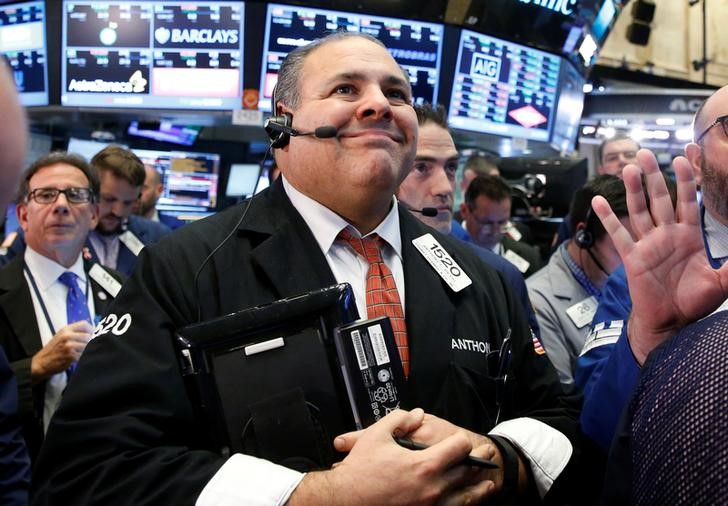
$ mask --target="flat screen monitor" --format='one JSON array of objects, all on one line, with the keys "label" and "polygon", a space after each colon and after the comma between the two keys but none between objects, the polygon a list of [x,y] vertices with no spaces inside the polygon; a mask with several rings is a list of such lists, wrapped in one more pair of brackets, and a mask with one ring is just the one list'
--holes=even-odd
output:
[{"label": "flat screen monitor", "polygon": [[467,30],[462,30],[460,39],[449,111],[449,122],[452,127],[482,133],[549,142],[555,109],[561,58],[551,54]]},{"label": "flat screen monitor", "polygon": [[156,209],[174,214],[180,213],[185,214],[204,213],[215,210],[217,202],[217,195],[220,158],[219,154],[193,152],[149,150],[132,148],[133,152],[141,159],[144,164],[154,167],[160,174],[164,186],[164,190],[157,203]]},{"label": "flat screen monitor", "polygon": [[86,1],[64,0],[62,13],[61,104],[67,106],[191,109],[241,109],[243,56],[243,30],[244,2],[209,2],[185,3],[170,1]]},{"label": "flat screen monitor", "polygon": [[192,126],[178,125],[168,121],[147,122],[131,121],[126,134],[134,136],[148,138],[164,142],[186,146],[192,146],[197,138],[201,128],[197,126]]},{"label": "flat screen monitor", "polygon": [[584,94],[583,90],[585,79],[569,62],[563,62],[561,69],[561,74],[557,104],[551,140],[551,145],[562,154],[569,154],[574,151],[584,104]]},{"label": "flat screen monitor", "polygon": [[259,183],[259,179],[262,167],[258,164],[236,164],[231,164],[225,191],[225,196],[233,198],[243,198],[254,194]]},{"label": "flat screen monitor", "polygon": [[420,103],[425,101],[433,103],[437,101],[438,86],[444,26],[438,24],[362,14],[328,10],[299,6],[269,4],[267,11],[261,73],[259,109],[267,111],[271,109],[270,101],[281,63],[290,51],[338,29],[368,33],[382,41],[397,62],[408,72],[415,102]]},{"label": "flat screen monitor", "polygon": [[49,101],[48,92],[45,1],[34,1],[32,2],[15,2],[0,5],[0,52],[9,63],[20,97],[21,104],[28,106],[39,106],[48,105]]},{"label": "flat screen monitor", "polygon": [[604,0],[603,4],[599,10],[591,26],[591,32],[597,43],[601,46],[605,41],[608,34],[611,29],[619,11],[613,0]]}]

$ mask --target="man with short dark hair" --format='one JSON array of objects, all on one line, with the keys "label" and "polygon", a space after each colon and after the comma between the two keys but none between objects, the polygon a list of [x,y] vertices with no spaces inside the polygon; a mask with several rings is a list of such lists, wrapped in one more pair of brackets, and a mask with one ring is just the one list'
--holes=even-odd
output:
[{"label": "man with short dark hair", "polygon": [[[62,152],[55,152],[38,159],[24,174],[18,194],[18,215],[26,243],[25,251],[0,271],[0,340],[18,380],[20,414],[25,438],[33,458],[37,453],[51,417],[57,407],[68,378],[67,371],[74,367],[91,337],[95,314],[101,314],[120,288],[119,278],[83,257],[82,252],[87,235],[97,223],[98,215],[96,200],[98,181],[95,171],[80,157]],[[77,313],[72,313],[67,305],[68,297],[73,297]]]},{"label": "man with short dark hair", "polygon": [[461,205],[461,212],[465,222],[465,227],[474,243],[501,256],[510,262],[526,277],[537,271],[542,265],[539,249],[515,240],[507,234],[512,225],[510,220],[512,200],[510,186],[499,176],[478,176],[471,183],[466,192],[464,201]]},{"label": "man with short dark hair", "polygon": [[156,243],[160,238],[171,231],[166,225],[132,214],[134,207],[138,202],[145,179],[145,171],[143,163],[132,151],[117,145],[110,145],[98,152],[89,163],[99,172],[100,185],[98,226],[89,236],[92,255],[103,265],[116,270],[127,276],[131,274],[140,251],[147,245]]},{"label": "man with short dark hair", "polygon": [[[452,228],[455,222],[451,219],[456,172],[459,156],[448,127],[446,111],[443,106],[426,104],[413,106],[417,115],[419,127],[417,149],[413,168],[399,187],[397,194],[398,199],[410,209],[419,220],[446,235],[454,235]],[[531,329],[539,336],[539,327],[529,299],[523,276],[511,263],[489,250],[480,247],[469,241],[465,243],[487,264],[501,272],[508,281],[521,302],[528,317]],[[419,211],[428,208],[438,211],[434,217]]]},{"label": "man with short dark hair", "polygon": [[541,330],[542,341],[547,355],[558,372],[562,383],[571,385],[576,361],[589,331],[589,326],[596,310],[601,291],[609,275],[621,265],[621,260],[610,238],[591,209],[591,201],[594,196],[601,195],[607,200],[617,216],[626,221],[627,209],[624,184],[617,176],[601,175],[591,180],[574,195],[570,210],[572,227],[576,232],[575,236],[560,245],[545,267],[529,278],[526,282]]},{"label": "man with short dark hair", "polygon": [[[107,319],[129,315],[129,326],[116,333],[102,331],[92,342],[54,420],[36,472],[36,504],[59,500],[69,503],[196,504],[419,504],[479,502],[499,495],[513,500],[572,493],[567,480],[578,472],[579,438],[575,417],[579,399],[564,396],[550,362],[538,354],[522,310],[500,276],[454,239],[438,235],[441,252],[472,280],[461,287],[429,261],[413,240],[430,241],[428,228],[395,201],[395,191],[413,165],[418,132],[409,79],[379,40],[361,33],[339,32],[292,51],[280,67],[273,122],[268,130],[282,174],[274,184],[245,203],[185,227],[143,252],[139,265]],[[184,386],[172,340],[176,328],[342,282],[351,283],[360,315],[371,315],[374,300],[365,296],[378,281],[387,288],[387,313],[397,325],[409,396],[404,407],[424,407],[392,412],[365,430],[337,436],[333,447],[348,454],[332,469],[301,473],[250,454],[221,455],[205,435]],[[495,459],[499,469],[477,472],[458,464],[472,451],[475,456]],[[409,437],[430,447],[416,453],[397,446],[392,435]],[[313,132],[322,126],[335,129],[334,137],[290,136],[290,128]],[[504,350],[500,367],[484,352],[490,347]],[[103,370],[104,383],[93,380]],[[498,396],[494,383],[505,386]]]}]

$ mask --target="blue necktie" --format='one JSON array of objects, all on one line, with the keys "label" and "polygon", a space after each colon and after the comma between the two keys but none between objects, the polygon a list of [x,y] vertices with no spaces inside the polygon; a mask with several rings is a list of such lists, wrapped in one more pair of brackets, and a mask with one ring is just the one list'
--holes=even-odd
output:
[{"label": "blue necktie", "polygon": [[63,284],[68,287],[68,291],[66,300],[67,320],[67,325],[78,321],[85,320],[91,323],[90,313],[88,308],[86,296],[79,287],[77,280],[78,276],[70,271],[66,271],[59,277],[59,281]]},{"label": "blue necktie", "polygon": [[[77,280],[78,276],[70,271],[66,271],[59,277],[59,281],[63,284],[68,287],[66,302],[67,324],[74,323],[83,320],[85,320],[91,323],[90,313],[88,308],[86,296],[79,287]],[[76,364],[75,362],[66,370],[69,377],[74,372]]]}]

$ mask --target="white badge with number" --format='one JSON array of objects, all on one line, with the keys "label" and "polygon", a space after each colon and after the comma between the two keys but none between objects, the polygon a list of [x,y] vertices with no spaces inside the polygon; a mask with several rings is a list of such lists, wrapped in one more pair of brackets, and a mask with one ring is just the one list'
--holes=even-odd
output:
[{"label": "white badge with number", "polygon": [[458,292],[473,283],[469,277],[443,248],[437,240],[432,235],[428,233],[413,240],[412,243],[439,275],[448,285],[454,292]]},{"label": "white badge with number", "polygon": [[597,308],[597,299],[593,296],[591,296],[573,305],[565,311],[577,328],[581,328],[591,323],[596,312]]},{"label": "white badge with number", "polygon": [[[121,288],[121,283],[114,278],[96,262],[89,271],[89,276],[101,286],[105,290],[114,297],[116,297]],[[105,299],[99,297],[103,300]]]},{"label": "white badge with number", "polygon": [[521,273],[525,273],[528,269],[530,267],[530,263],[525,259],[513,251],[508,249],[502,257],[507,260],[517,268]]},{"label": "white badge with number", "polygon": [[144,245],[136,236],[133,232],[127,230],[119,236],[119,239],[136,257],[144,247]]},{"label": "white badge with number", "polygon": [[506,232],[512,239],[516,241],[520,241],[523,237],[520,231],[519,231],[514,223],[509,221],[508,223],[507,232]]}]

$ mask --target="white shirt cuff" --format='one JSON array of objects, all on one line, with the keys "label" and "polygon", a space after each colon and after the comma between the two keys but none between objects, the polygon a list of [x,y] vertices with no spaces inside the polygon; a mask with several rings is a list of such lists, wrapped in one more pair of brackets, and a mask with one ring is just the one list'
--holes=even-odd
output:
[{"label": "white shirt cuff", "polygon": [[517,447],[529,463],[539,495],[542,499],[549,490],[555,480],[564,469],[569,461],[573,452],[573,448],[569,440],[564,434],[540,421],[530,418],[518,418],[498,424],[489,434],[503,437]]},{"label": "white shirt cuff", "polygon": [[229,458],[207,484],[197,499],[196,506],[237,506],[241,505],[258,506],[281,506],[285,504],[293,491],[303,478],[304,474],[262,459],[242,454],[236,454]]}]

